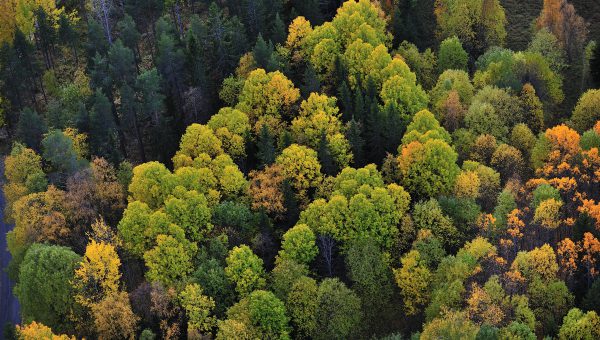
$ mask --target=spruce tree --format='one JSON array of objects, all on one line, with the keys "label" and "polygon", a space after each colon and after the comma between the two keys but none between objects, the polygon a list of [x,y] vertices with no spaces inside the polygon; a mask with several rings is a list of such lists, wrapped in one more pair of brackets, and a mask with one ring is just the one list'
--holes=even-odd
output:
[{"label": "spruce tree", "polygon": [[117,26],[120,33],[120,38],[125,46],[133,51],[135,59],[136,65],[140,63],[140,57],[139,50],[138,46],[140,38],[140,34],[137,29],[135,22],[129,14],[125,14],[123,18],[118,22]]},{"label": "spruce tree", "polygon": [[269,68],[273,52],[273,48],[272,43],[264,40],[262,34],[259,34],[255,45],[253,49],[253,55],[257,66],[266,70],[269,70]]},{"label": "spruce tree", "polygon": [[61,44],[65,46],[69,46],[72,50],[76,65],[79,63],[77,49],[78,35],[68,17],[64,14],[63,12],[59,18],[58,26],[59,24],[58,35],[58,39]]},{"label": "spruce tree", "polygon": [[347,82],[344,80],[338,88],[338,94],[340,101],[342,112],[342,117],[345,121],[349,121],[354,118],[355,115],[353,101],[350,88],[348,86]]},{"label": "spruce tree", "polygon": [[271,164],[275,161],[275,152],[274,139],[268,128],[266,124],[263,124],[260,131],[257,142],[257,158],[259,162],[259,166],[261,167],[267,166]]},{"label": "spruce tree", "polygon": [[287,36],[286,31],[286,27],[284,23],[279,14],[280,13],[277,13],[274,20],[273,25],[271,32],[271,40],[276,44],[281,44],[285,42]]},{"label": "spruce tree", "polygon": [[44,121],[36,111],[29,108],[25,108],[20,115],[16,130],[16,138],[28,147],[40,152],[40,144],[44,134],[47,132],[47,127]]},{"label": "spruce tree", "polygon": [[107,97],[98,88],[93,97],[93,108],[90,115],[90,149],[92,155],[103,157],[110,161],[114,164],[118,163],[120,157],[118,151],[118,135],[116,131],[115,123],[111,111],[111,105]]},{"label": "spruce tree", "polygon": [[295,225],[298,220],[300,212],[300,208],[296,197],[289,180],[283,180],[282,189],[284,201],[284,206],[286,210],[285,216],[286,220],[285,226],[288,227]]},{"label": "spruce tree", "polygon": [[301,89],[303,97],[308,98],[311,93],[320,91],[321,84],[313,67],[309,64],[306,68],[304,72],[303,79],[303,85]]},{"label": "spruce tree", "polygon": [[331,176],[335,176],[337,173],[337,168],[335,164],[335,161],[332,156],[330,147],[328,142],[324,131],[322,131],[318,147],[318,158],[321,165],[321,171],[325,174]]},{"label": "spruce tree", "polygon": [[365,165],[365,156],[364,154],[365,142],[361,134],[362,133],[361,128],[358,122],[354,118],[349,122],[349,126],[347,131],[346,136],[350,144],[351,150],[353,154],[353,158],[354,166],[358,168]]}]

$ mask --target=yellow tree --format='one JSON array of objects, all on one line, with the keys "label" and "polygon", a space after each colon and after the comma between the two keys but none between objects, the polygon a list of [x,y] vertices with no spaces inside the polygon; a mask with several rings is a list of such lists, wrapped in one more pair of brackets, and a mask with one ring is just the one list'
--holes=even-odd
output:
[{"label": "yellow tree", "polygon": [[429,289],[432,279],[432,274],[422,260],[419,251],[413,249],[401,259],[402,267],[394,270],[396,282],[400,288],[403,299],[405,311],[409,315],[414,315],[419,313],[424,305],[429,301]]},{"label": "yellow tree", "polygon": [[107,296],[99,302],[91,306],[94,323],[98,335],[98,339],[102,340],[115,339],[136,339],[137,327],[140,318],[133,312],[130,303],[128,293],[124,292],[114,292]]},{"label": "yellow tree", "polygon": [[85,306],[90,306],[98,302],[108,295],[117,293],[119,289],[119,282],[121,275],[119,269],[121,262],[113,245],[102,243],[98,243],[94,240],[91,240],[87,247],[83,258],[78,269],[75,272],[75,276],[73,284],[77,293],[75,297],[78,302]]},{"label": "yellow tree", "polygon": [[17,326],[16,330],[17,334],[17,338],[20,340],[36,340],[40,339],[53,340],[74,340],[76,337],[69,337],[65,335],[56,335],[53,333],[51,328],[39,323],[32,321],[31,323],[25,326]]},{"label": "yellow tree", "polygon": [[318,159],[317,154],[314,150],[307,147],[296,144],[292,145],[282,151],[282,152],[276,159],[276,164],[280,166],[284,177],[290,180],[293,187],[301,198],[305,198],[307,193],[308,189],[317,187],[321,180],[321,165]]}]

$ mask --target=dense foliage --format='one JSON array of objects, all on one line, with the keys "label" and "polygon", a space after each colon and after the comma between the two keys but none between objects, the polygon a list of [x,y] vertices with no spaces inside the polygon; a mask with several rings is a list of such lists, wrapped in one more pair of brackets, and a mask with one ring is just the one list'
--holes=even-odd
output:
[{"label": "dense foliage", "polygon": [[5,220],[15,227],[5,236],[12,259],[8,269],[21,308],[22,324],[8,326],[4,337],[20,339],[156,339],[350,339],[599,339],[600,327],[600,49],[596,45],[599,8],[582,1],[552,0],[525,2],[490,0],[302,0],[181,1],[177,0],[7,0],[0,3],[0,136],[4,161]]}]

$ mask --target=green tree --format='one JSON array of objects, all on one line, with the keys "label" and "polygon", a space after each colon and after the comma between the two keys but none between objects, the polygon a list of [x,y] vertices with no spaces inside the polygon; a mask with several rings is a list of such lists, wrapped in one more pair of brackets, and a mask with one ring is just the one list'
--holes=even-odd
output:
[{"label": "green tree", "polygon": [[[280,300],[271,292],[262,290],[255,290],[232,307],[227,311],[228,321],[236,321],[242,324],[245,331],[251,334],[251,338],[284,339],[290,339],[289,334],[289,318],[287,317],[284,303]],[[224,321],[219,324],[219,333],[223,333]],[[228,338],[224,333],[221,337],[218,333],[217,338]],[[240,337],[240,333],[235,337]]]},{"label": "green tree", "polygon": [[187,284],[183,290],[179,294],[179,299],[184,309],[185,309],[188,320],[188,333],[199,332],[209,332],[216,323],[215,317],[211,316],[215,303],[213,299],[204,295],[202,287],[195,283]]},{"label": "green tree", "polygon": [[468,57],[468,53],[464,50],[460,41],[456,36],[452,36],[454,37],[446,38],[440,45],[438,55],[438,67],[440,74],[446,70],[459,70],[468,71],[467,67]]},{"label": "green tree", "polygon": [[477,56],[491,46],[503,46],[506,36],[506,32],[505,28],[506,20],[505,13],[503,8],[498,0],[470,0],[466,1],[452,0],[436,0],[434,11],[438,26],[438,34],[440,38],[456,36],[465,44],[467,51]]},{"label": "green tree", "polygon": [[73,326],[70,316],[72,316],[75,309],[73,291],[71,284],[77,266],[82,258],[68,248],[50,245],[33,244],[27,252],[19,270],[19,279],[15,287],[15,293],[19,299],[21,310],[24,320],[36,320],[45,324],[59,332],[71,331]]},{"label": "green tree", "polygon": [[431,139],[422,144],[417,141],[402,146],[398,160],[401,182],[414,197],[419,198],[426,198],[449,192],[453,189],[456,177],[458,176],[459,168],[456,163],[458,155],[445,141],[437,139]]},{"label": "green tree", "polygon": [[318,306],[316,312],[316,327],[312,335],[313,339],[343,339],[347,338],[352,334],[356,334],[362,318],[361,306],[361,302],[354,292],[348,288],[340,281],[336,278],[329,278],[322,281],[319,286],[317,293]]},{"label": "green tree", "polygon": [[299,224],[288,230],[288,231],[283,235],[281,249],[278,256],[282,259],[287,259],[295,261],[301,264],[310,264],[318,252],[318,249],[315,242],[316,238],[312,230],[305,224]]},{"label": "green tree", "polygon": [[26,107],[20,114],[18,123],[16,129],[16,138],[28,147],[39,151],[43,135],[47,132],[47,128],[46,124],[39,114],[36,111]]},{"label": "green tree", "polygon": [[99,88],[95,93],[92,99],[93,104],[93,108],[90,114],[89,122],[90,128],[90,143],[91,153],[114,162],[118,161],[120,157],[117,146],[119,139],[115,122],[112,113],[111,105],[107,97],[106,97]]},{"label": "green tree", "polygon": [[584,313],[577,308],[572,308],[564,318],[559,333],[559,339],[572,339],[576,338],[581,339],[595,339],[600,337],[600,317],[593,311]]},{"label": "green tree", "polygon": [[81,160],[74,149],[73,140],[60,130],[53,130],[46,134],[42,141],[43,155],[44,159],[49,162],[53,170],[59,177],[58,183],[62,185],[66,182],[67,177],[71,175],[84,166],[85,166],[85,160]]},{"label": "green tree", "polygon": [[238,247],[234,247],[230,252],[226,260],[227,265],[225,269],[225,273],[230,281],[231,282],[236,284],[236,291],[242,298],[247,296],[254,290],[263,288],[266,283],[262,259],[255,255],[249,247],[244,245]]},{"label": "green tree", "polygon": [[168,286],[174,285],[186,279],[193,269],[192,264],[192,260],[195,254],[197,247],[195,243],[190,243],[184,240],[178,240],[172,236],[168,235],[158,235],[156,238],[156,246],[145,253],[144,258],[148,270],[145,275],[149,281],[159,281]]},{"label": "green tree", "polygon": [[317,326],[317,310],[319,306],[319,301],[317,300],[318,292],[318,287],[317,282],[313,279],[305,276],[298,279],[296,281],[292,286],[286,300],[286,307],[293,327],[299,337],[306,338],[313,334]]},{"label": "green tree", "polygon": [[580,98],[572,114],[571,120],[575,129],[580,133],[592,128],[596,122],[600,120],[600,90],[594,90],[592,89],[583,94]]}]

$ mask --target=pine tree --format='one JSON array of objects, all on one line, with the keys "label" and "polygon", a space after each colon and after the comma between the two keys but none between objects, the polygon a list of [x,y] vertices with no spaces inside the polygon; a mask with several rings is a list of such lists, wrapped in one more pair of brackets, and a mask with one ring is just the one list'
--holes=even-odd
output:
[{"label": "pine tree", "polygon": [[92,65],[92,60],[98,55],[106,56],[108,49],[108,43],[104,35],[101,25],[96,21],[89,18],[87,26],[88,30],[87,33],[87,37],[86,54],[88,58],[88,66]]},{"label": "pine tree", "polygon": [[307,99],[311,93],[320,91],[321,84],[314,69],[312,65],[308,65],[304,71],[303,80],[303,86],[301,87],[302,95]]},{"label": "pine tree", "polygon": [[93,108],[90,117],[90,143],[91,153],[94,155],[106,158],[115,164],[119,161],[117,134],[114,120],[111,111],[111,105],[107,97],[99,90],[97,90],[93,97]]},{"label": "pine tree", "polygon": [[75,59],[75,63],[78,64],[79,62],[77,50],[78,35],[68,17],[64,13],[59,17],[59,21],[58,23],[59,27],[58,32],[58,39],[61,44],[65,46],[68,46],[72,49],[73,55]]},{"label": "pine tree", "polygon": [[108,62],[109,74],[111,78],[115,83],[116,86],[119,87],[125,84],[131,84],[135,78],[136,74],[134,53],[131,49],[124,45],[121,39],[118,39],[110,48],[108,54]]},{"label": "pine tree", "polygon": [[326,135],[324,131],[322,131],[318,147],[318,158],[321,165],[321,169],[324,174],[331,176],[335,176],[337,173],[337,168],[334,160],[332,156],[328,141],[327,140]]},{"label": "pine tree", "polygon": [[355,119],[350,120],[348,129],[346,133],[346,136],[350,144],[351,149],[353,156],[354,166],[357,168],[361,167],[365,165],[365,156],[364,154],[365,142],[361,135],[361,128],[359,124]]},{"label": "pine tree", "polygon": [[276,44],[281,44],[285,41],[287,36],[286,31],[286,27],[284,23],[279,14],[280,13],[277,13],[274,20],[273,25],[271,32],[271,40]]},{"label": "pine tree", "polygon": [[44,134],[47,132],[47,127],[44,121],[36,111],[29,108],[25,108],[20,115],[16,130],[16,138],[30,148],[39,152],[40,150],[40,144]]},{"label": "pine tree", "polygon": [[135,23],[133,19],[129,14],[125,14],[125,16],[118,22],[117,26],[120,33],[120,38],[125,46],[133,51],[135,59],[136,65],[140,63],[140,55],[138,46],[140,38],[140,34],[137,29]]},{"label": "pine tree", "polygon": [[365,134],[366,135],[369,147],[369,162],[378,163],[385,157],[385,142],[382,133],[384,123],[382,118],[383,114],[376,103],[372,104],[365,122],[366,127]]},{"label": "pine tree", "polygon": [[138,119],[138,105],[136,102],[134,90],[128,85],[126,84],[121,87],[120,92],[121,101],[120,110],[120,115],[123,121],[123,129],[127,131],[126,135],[134,137],[138,148],[139,156],[142,162],[145,162],[146,158],[143,140]]},{"label": "pine tree", "polygon": [[257,158],[259,162],[259,166],[261,167],[267,166],[271,164],[275,161],[275,152],[274,139],[268,128],[266,124],[263,124],[260,131],[257,142]]},{"label": "pine tree", "polygon": [[353,111],[354,115],[353,117],[360,122],[365,122],[367,118],[367,112],[369,109],[365,104],[363,95],[361,90],[357,88],[355,91],[354,96],[354,102]]},{"label": "pine tree", "polygon": [[381,124],[380,122],[381,133],[383,137],[385,153],[395,153],[399,144],[400,144],[410,117],[399,112],[397,105],[394,103],[389,103],[380,114]]},{"label": "pine tree", "polygon": [[264,40],[262,34],[259,34],[255,45],[253,49],[253,55],[257,66],[264,69],[268,71],[269,69],[271,59],[273,52],[273,48],[272,43]]},{"label": "pine tree", "polygon": [[40,78],[41,71],[39,66],[36,61],[34,54],[34,48],[29,39],[25,36],[21,30],[17,29],[14,36],[13,47],[16,53],[18,66],[17,67],[22,73],[16,75],[21,83],[26,79],[30,82],[28,88],[32,103],[36,104],[35,95],[37,88],[37,83],[39,80],[40,87],[45,98],[44,90]]},{"label": "pine tree", "polygon": [[288,227],[295,225],[298,220],[300,212],[300,208],[298,202],[291,185],[288,179],[283,181],[282,189],[284,200],[284,205],[286,209],[286,215],[285,213],[286,221],[285,226]]},{"label": "pine tree", "polygon": [[177,45],[173,36],[164,32],[160,37],[158,43],[158,55],[156,61],[157,67],[166,83],[170,93],[174,99],[180,114],[182,113],[181,111],[183,100],[183,92],[185,73],[184,67],[185,65],[185,55],[182,49]]},{"label": "pine tree", "polygon": [[41,6],[35,11],[36,23],[36,34],[39,40],[39,46],[42,51],[47,69],[53,68],[54,60],[54,45],[56,41],[56,32],[51,21],[46,12]]},{"label": "pine tree", "polygon": [[[297,14],[306,17],[313,25],[321,25],[324,21],[324,16],[320,9],[319,2],[318,0],[292,0],[293,8],[299,13]],[[296,16],[292,16],[293,19]]]},{"label": "pine tree", "polygon": [[341,108],[342,112],[342,117],[345,121],[349,121],[354,118],[355,114],[354,110],[352,97],[351,92],[346,81],[343,81],[338,88],[338,95],[340,99]]}]

